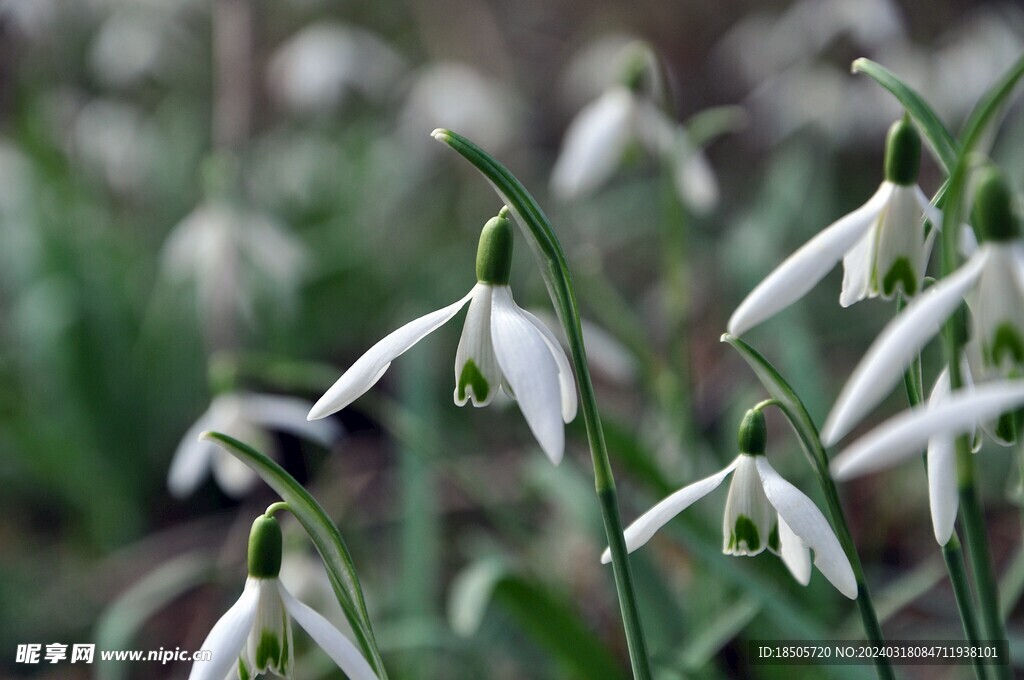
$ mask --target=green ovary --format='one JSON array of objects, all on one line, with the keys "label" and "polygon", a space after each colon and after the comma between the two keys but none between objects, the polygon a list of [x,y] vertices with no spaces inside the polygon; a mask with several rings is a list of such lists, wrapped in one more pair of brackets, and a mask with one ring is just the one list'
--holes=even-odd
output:
[{"label": "green ovary", "polygon": [[489,384],[478,367],[471,358],[465,363],[458,379],[457,391],[460,402],[467,400],[466,386],[470,386],[476,401],[481,402],[486,400],[490,391]]},{"label": "green ovary", "polygon": [[[739,549],[742,543],[748,552],[755,552],[759,550],[760,546],[759,532],[755,523],[748,517],[744,515],[739,515],[736,520],[734,527],[730,535],[728,546],[728,551],[735,551]],[[777,531],[773,531],[773,534],[777,537]]]}]

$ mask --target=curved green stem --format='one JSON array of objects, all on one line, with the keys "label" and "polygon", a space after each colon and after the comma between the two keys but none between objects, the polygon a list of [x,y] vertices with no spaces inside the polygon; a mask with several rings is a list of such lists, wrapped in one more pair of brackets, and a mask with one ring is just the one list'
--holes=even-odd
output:
[{"label": "curved green stem", "polygon": [[[837,537],[850,562],[858,587],[857,603],[861,616],[867,640],[874,644],[884,645],[885,640],[870,594],[859,557],[848,526],[835,484],[829,472],[827,455],[821,443],[818,431],[806,408],[793,389],[770,363],[758,352],[740,338],[726,334],[721,339],[733,347],[749,365],[773,399],[761,404],[772,403],[784,414],[796,433],[815,473],[825,497]],[[894,678],[893,671],[887,659],[875,658],[876,672],[880,678]]]},{"label": "curved green stem", "polygon": [[475,166],[490,182],[516,219],[537,259],[549,293],[563,327],[573,362],[591,455],[596,487],[612,558],[614,576],[634,677],[638,680],[650,680],[652,676],[628,559],[614,481],[586,356],[576,295],[566,256],[552,227],[541,209],[519,181],[502,165],[469,140],[451,131],[439,129],[433,132],[434,138],[446,144]]}]

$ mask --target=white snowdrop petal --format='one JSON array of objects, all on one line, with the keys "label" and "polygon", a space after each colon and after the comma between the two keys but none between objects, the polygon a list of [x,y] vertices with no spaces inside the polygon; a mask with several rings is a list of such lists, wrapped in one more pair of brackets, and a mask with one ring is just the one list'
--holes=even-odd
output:
[{"label": "white snowdrop petal", "polygon": [[922,211],[914,192],[914,187],[895,186],[884,214],[881,218],[874,267],[876,280],[874,284],[877,293],[884,298],[892,298],[884,290],[885,279],[902,261],[912,269],[913,284],[908,284],[904,281],[894,284],[906,292],[905,285],[912,285],[915,294],[920,292],[923,276],[920,266],[925,240],[921,219]]},{"label": "white snowdrop petal", "polygon": [[[454,400],[456,405],[462,406],[470,400],[476,407],[483,407],[490,403],[496,393],[501,382],[501,373],[494,353],[491,330],[492,286],[487,284],[479,283],[475,286],[456,354]],[[463,376],[471,360],[475,370]]]},{"label": "white snowdrop petal", "polygon": [[[658,529],[695,502],[718,488],[726,477],[734,470],[738,463],[738,458],[725,468],[714,474],[684,487],[662,500],[636,520],[625,530],[624,535],[627,551],[632,552],[647,543]],[[606,548],[600,560],[607,565],[611,560],[611,550]]]},{"label": "white snowdrop petal", "polygon": [[873,224],[853,248],[849,250],[843,258],[843,280],[840,295],[840,303],[841,307],[847,307],[870,296],[870,288],[877,237],[877,227]]},{"label": "white snowdrop petal", "polygon": [[936,334],[944,322],[957,308],[963,297],[978,279],[986,263],[986,250],[979,250],[977,256],[971,259],[953,274],[930,288],[908,305],[878,336],[842,390],[822,430],[822,442],[829,447],[847,434],[861,418],[883,398],[901,378],[904,371],[928,340]]},{"label": "white snowdrop petal", "polygon": [[306,400],[294,397],[276,395],[247,393],[238,395],[243,413],[247,419],[268,429],[286,432],[312,441],[326,448],[330,447],[341,435],[341,427],[331,420],[309,421],[306,417],[310,410],[312,404]]},{"label": "white snowdrop petal", "polygon": [[246,641],[255,618],[259,592],[257,584],[249,579],[240,598],[221,618],[214,626],[198,649],[211,651],[211,659],[207,661],[199,660],[194,662],[188,680],[224,680],[225,676],[236,666],[239,655]]},{"label": "white snowdrop petal", "polygon": [[168,474],[168,489],[174,497],[181,498],[193,492],[209,472],[212,458],[217,448],[213,443],[198,439],[201,433],[211,428],[208,410],[187,431],[174,454]]},{"label": "white snowdrop petal", "polygon": [[699,213],[706,213],[717,205],[720,194],[718,182],[711,166],[703,152],[697,149],[683,147],[678,153],[679,157],[676,161],[675,183],[677,192],[682,200]]},{"label": "white snowdrop petal", "polygon": [[570,363],[562,347],[557,338],[549,328],[537,317],[525,309],[521,309],[524,316],[542,335],[557,365],[562,402],[562,417],[564,422],[569,423],[575,418],[577,410],[577,399],[575,383]]},{"label": "white snowdrop petal", "polygon": [[473,290],[463,298],[448,306],[407,323],[378,342],[356,361],[316,403],[306,418],[313,420],[325,417],[344,408],[374,385],[389,367],[391,362],[429,334],[451,319],[472,298]]},{"label": "white snowdrop petal", "polygon": [[495,286],[493,293],[493,303],[491,319],[491,329],[495,352],[502,374],[509,385],[531,430],[546,454],[556,465],[561,461],[564,449],[564,425],[562,419],[562,400],[557,364],[543,335],[527,318],[515,303],[507,286]]},{"label": "white snowdrop petal", "polygon": [[802,540],[798,537],[784,520],[780,517],[778,521],[778,527],[781,553],[781,557],[784,563],[797,582],[805,586],[810,582],[812,564],[809,550]]},{"label": "white snowdrop petal", "polygon": [[[231,498],[240,499],[249,493],[256,484],[259,478],[257,474],[243,462],[221,448],[217,448],[212,455],[211,463],[213,474],[218,486]],[[240,439],[247,443],[269,453],[269,450],[258,441]]]},{"label": "white snowdrop petal", "polygon": [[723,515],[723,553],[728,555],[751,556],[759,554],[769,547],[771,534],[778,520],[778,516],[765,494],[754,456],[742,454],[737,458],[735,473],[730,485]]},{"label": "white snowdrop petal", "polygon": [[325,652],[351,680],[378,680],[377,676],[355,645],[320,614],[295,598],[282,586],[278,583],[281,598],[289,614]]},{"label": "white snowdrop petal", "polygon": [[738,336],[790,305],[808,292],[843,258],[844,254],[860,240],[880,213],[892,192],[893,184],[884,181],[876,193],[864,205],[840,219],[819,233],[791,255],[762,281],[754,289],[735,311],[729,321],[728,330],[730,334]]},{"label": "white snowdrop petal", "polygon": [[785,522],[807,547],[814,550],[814,563],[825,577],[843,594],[851,599],[856,599],[858,590],[856,579],[848,559],[830,525],[821,512],[808,497],[779,475],[770,465],[765,456],[758,456],[756,462],[767,497],[778,512],[781,520]]},{"label": "white snowdrop petal", "polygon": [[970,432],[978,422],[984,422],[1024,404],[1024,381],[1000,381],[978,386],[970,390],[959,390],[938,405],[920,406],[903,412],[885,422],[855,442],[833,460],[830,467],[836,480],[845,480],[880,469],[894,459],[906,458],[921,450],[932,437],[951,437]]},{"label": "white snowdrop petal", "polygon": [[574,198],[593,190],[610,177],[617,167],[632,136],[632,118],[634,114],[634,96],[624,88],[613,88],[581,110],[566,131],[563,146],[552,172],[551,184],[553,193],[564,200]]},{"label": "white snowdrop petal", "polygon": [[929,438],[927,453],[927,466],[929,490],[929,500],[934,533],[937,541],[940,545],[945,545],[952,535],[958,508],[958,497],[954,438],[945,434]]}]

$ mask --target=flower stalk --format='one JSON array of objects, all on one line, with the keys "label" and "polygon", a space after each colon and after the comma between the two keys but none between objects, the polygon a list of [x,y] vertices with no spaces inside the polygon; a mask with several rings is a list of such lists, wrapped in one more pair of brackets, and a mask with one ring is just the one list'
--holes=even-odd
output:
[{"label": "flower stalk", "polygon": [[634,678],[638,680],[651,680],[652,674],[623,533],[613,472],[610,464],[595,393],[587,361],[576,294],[566,256],[550,223],[530,194],[506,168],[469,140],[451,131],[439,129],[432,133],[433,137],[452,148],[477,168],[492,184],[519,224],[538,260],[549,293],[565,332],[579,392],[579,404],[582,411],[590,449],[596,490],[601,506],[603,522],[611,551],[614,577]]},{"label": "flower stalk", "polygon": [[[783,413],[796,433],[809,460],[824,494],[835,533],[849,561],[857,583],[857,602],[867,640],[873,644],[884,645],[885,641],[867,584],[862,565],[848,526],[835,483],[829,471],[828,457],[821,443],[819,434],[805,406],[790,386],[771,364],[759,353],[740,338],[725,333],[721,339],[735,348],[752,369],[772,397],[771,402]],[[876,671],[879,678],[894,678],[891,666],[885,658],[875,658]]]}]

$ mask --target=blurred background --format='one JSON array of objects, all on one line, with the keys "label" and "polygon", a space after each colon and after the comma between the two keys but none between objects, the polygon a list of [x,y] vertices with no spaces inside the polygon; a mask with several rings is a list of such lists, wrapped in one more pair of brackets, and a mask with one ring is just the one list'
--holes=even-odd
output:
[{"label": "blurred background", "polygon": [[[711,473],[736,455],[735,432],[743,411],[767,396],[742,361],[718,340],[729,314],[751,287],[798,245],[870,196],[880,182],[884,133],[902,109],[872,81],[849,73],[850,60],[864,55],[889,67],[922,93],[953,131],[1024,47],[1024,12],[1018,3],[810,0],[732,3],[416,0],[403,3],[235,0],[0,0],[0,533],[0,677],[185,678],[188,663],[17,664],[18,643],[95,643],[98,649],[195,649],[241,590],[248,525],[276,496],[218,454],[190,443],[202,428],[223,429],[273,455],[325,505],[349,542],[392,678],[626,678],[629,670],[610,571],[597,562],[604,540],[581,418],[568,427],[567,459],[556,469],[543,456],[511,401],[479,410],[452,405],[452,369],[461,316],[399,359],[376,389],[319,427],[305,426],[304,411],[370,345],[401,323],[458,300],[473,285],[476,235],[501,206],[485,180],[428,134],[441,125],[473,139],[513,170],[549,213],[573,267],[626,523],[673,489]],[[672,522],[633,561],[658,678],[873,677],[869,667],[750,668],[747,640],[850,638],[862,636],[857,610],[816,573],[802,589],[775,557],[733,558],[721,555],[722,489]],[[929,522],[924,466],[908,465],[841,487],[852,528],[889,638],[961,638],[960,624]],[[851,368],[896,309],[876,300],[840,309],[838,270],[800,303],[747,336],[789,378],[820,423]],[[649,44],[665,73],[636,87],[687,140],[686,163],[674,170],[642,140],[625,139],[607,174],[567,187],[551,177],[576,115],[628,80],[637,39]],[[1024,661],[1020,483],[1013,451],[989,446],[978,457],[994,555],[1017,658]],[[314,551],[295,522],[286,522],[286,582],[300,598],[340,620]],[[769,455],[778,470],[822,505],[809,468],[785,422],[771,414]],[[511,280],[519,303],[556,323],[535,263],[520,238]],[[992,152],[1019,188],[1024,178],[1024,117],[1015,105],[1002,123]],[[298,634],[298,676],[335,678],[339,671]],[[934,193],[944,176],[926,151],[920,184]],[[957,668],[909,670],[910,677],[964,677],[969,670]],[[897,391],[864,428],[905,405]]]}]

